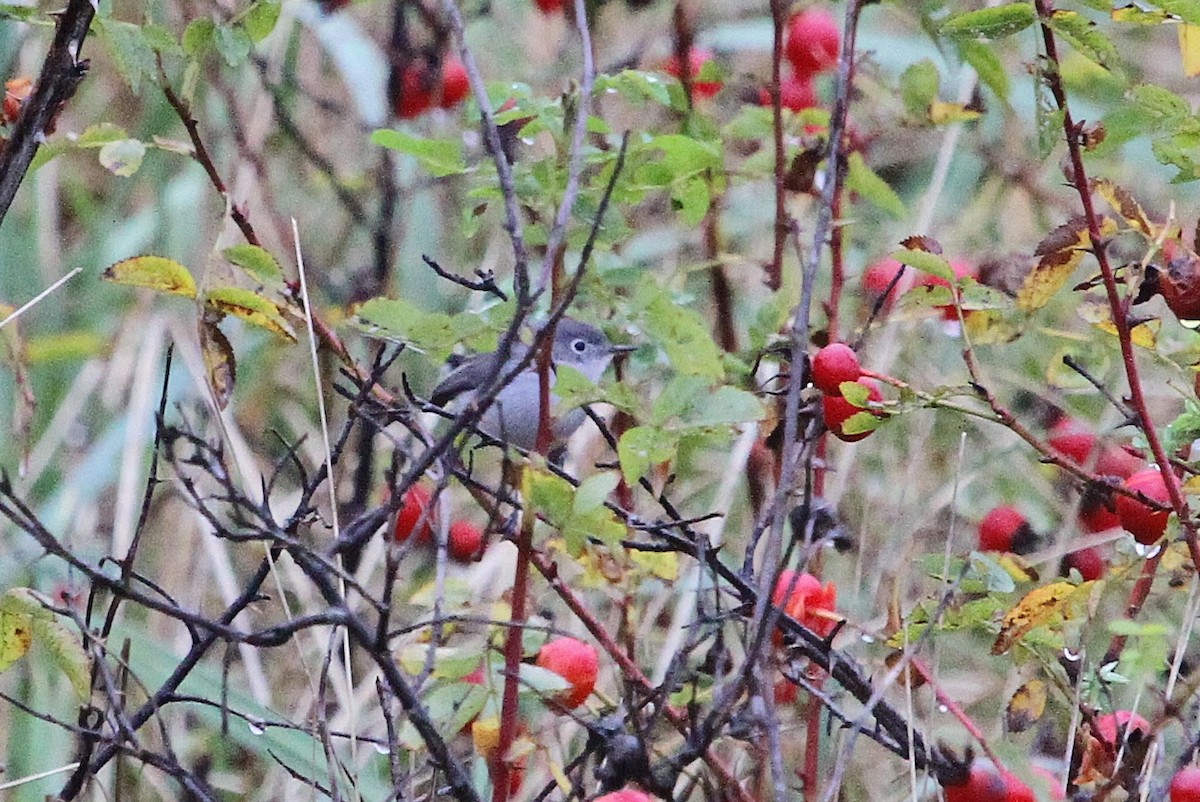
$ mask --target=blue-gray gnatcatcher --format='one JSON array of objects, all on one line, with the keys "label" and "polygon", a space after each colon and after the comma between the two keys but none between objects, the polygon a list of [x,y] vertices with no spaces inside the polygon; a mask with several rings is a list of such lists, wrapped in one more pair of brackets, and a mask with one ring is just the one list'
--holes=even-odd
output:
[{"label": "blue-gray gnatcatcher", "polygon": [[[479,430],[492,437],[528,451],[535,447],[540,417],[540,393],[537,369],[535,361],[502,389],[477,425]],[[562,318],[557,325],[551,355],[553,369],[568,365],[593,382],[598,381],[616,354],[633,350],[632,346],[614,346],[599,328],[569,318]],[[462,361],[435,388],[431,397],[432,403],[457,413],[475,398],[475,392],[494,371],[498,354],[493,352],[469,357]],[[560,410],[552,422],[554,440],[560,440],[570,435],[583,421],[585,414],[580,408],[564,412]],[[501,371],[502,376],[528,354],[528,345],[515,343]],[[556,378],[552,370],[549,380],[552,388]],[[558,397],[551,395],[552,406]]]}]

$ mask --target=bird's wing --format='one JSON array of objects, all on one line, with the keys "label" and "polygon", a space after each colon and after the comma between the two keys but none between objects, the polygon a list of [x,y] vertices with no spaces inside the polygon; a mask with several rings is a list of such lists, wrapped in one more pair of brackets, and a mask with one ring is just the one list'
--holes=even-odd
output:
[{"label": "bird's wing", "polygon": [[[434,389],[430,399],[434,404],[444,407],[456,397],[477,389],[489,376],[494,369],[497,353],[491,352],[468,357],[460,362]],[[527,350],[527,346],[518,343],[513,346],[511,361],[522,359]]]}]

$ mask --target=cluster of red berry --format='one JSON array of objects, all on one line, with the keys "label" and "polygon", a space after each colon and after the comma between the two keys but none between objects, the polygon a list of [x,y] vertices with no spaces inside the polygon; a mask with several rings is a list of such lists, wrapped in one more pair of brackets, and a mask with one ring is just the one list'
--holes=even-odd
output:
[{"label": "cluster of red berry", "polygon": [[432,65],[422,58],[415,59],[405,66],[401,72],[398,90],[393,102],[396,115],[403,119],[415,118],[436,107],[446,109],[452,108],[462,102],[470,92],[467,72],[462,62],[448,54],[437,65]]},{"label": "cluster of red berry", "polygon": [[[431,490],[420,484],[411,486],[406,492],[403,503],[397,514],[393,535],[396,542],[403,542],[415,536],[417,543],[432,543],[435,518]],[[449,526],[447,547],[450,557],[460,562],[470,562],[480,559],[483,545],[483,534],[480,528],[469,521],[457,520]]]},{"label": "cluster of red berry", "polygon": [[[822,406],[825,426],[836,437],[846,442],[855,442],[863,439],[871,433],[871,429],[848,432],[844,428],[847,421],[860,413],[869,413],[878,418],[884,417],[882,411],[878,406],[884,399],[878,382],[864,375],[856,354],[849,346],[843,343],[833,343],[821,349],[812,359],[812,382],[823,393]],[[866,388],[865,405],[857,398],[853,401],[845,397],[844,383],[856,383]]]},{"label": "cluster of red berry", "polygon": [[[1165,505],[1170,500],[1161,472],[1129,448],[1103,441],[1084,423],[1069,417],[1062,417],[1050,429],[1047,442],[1060,455],[1082,468],[1093,471],[1108,483],[1089,488],[1079,505],[1078,520],[1081,530],[1090,533],[1100,533],[1120,527],[1130,533],[1140,544],[1151,545],[1163,537],[1169,515],[1169,511],[1155,508],[1135,498],[1111,491],[1117,485]],[[979,523],[979,546],[982,550],[1025,554],[1035,549],[1039,539],[1023,513],[1013,506],[1003,505],[991,510]],[[1088,547],[1067,554],[1063,561],[1063,572],[1075,567],[1085,580],[1096,580],[1103,576],[1107,564],[1098,547]]]},{"label": "cluster of red berry", "polygon": [[[840,50],[840,32],[833,16],[823,9],[811,7],[796,13],[788,22],[784,52],[791,69],[790,73],[781,77],[780,98],[782,107],[795,111],[817,106],[817,97],[813,82],[816,75],[833,69],[836,65]],[[759,91],[759,101],[761,105],[772,105],[771,90],[762,87]]]}]

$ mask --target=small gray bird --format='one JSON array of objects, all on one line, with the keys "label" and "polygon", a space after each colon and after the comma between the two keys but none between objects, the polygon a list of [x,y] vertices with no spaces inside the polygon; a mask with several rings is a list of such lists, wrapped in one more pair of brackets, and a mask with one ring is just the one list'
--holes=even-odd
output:
[{"label": "small gray bird", "polygon": [[[478,424],[478,430],[527,451],[535,447],[540,415],[540,395],[536,361],[532,363],[501,391]],[[616,354],[631,351],[633,346],[614,346],[600,329],[570,318],[562,318],[557,324],[551,357],[553,369],[567,365],[594,382],[598,381]],[[472,356],[463,360],[433,391],[430,401],[457,414],[475,398],[475,392],[494,370],[498,354],[492,352]],[[580,408],[561,413],[553,421],[554,440],[566,439],[582,422],[586,415]],[[500,374],[510,370],[528,354],[529,346],[516,342]],[[556,378],[553,370],[549,379],[552,388]],[[552,406],[557,403],[558,397],[551,395]]]}]

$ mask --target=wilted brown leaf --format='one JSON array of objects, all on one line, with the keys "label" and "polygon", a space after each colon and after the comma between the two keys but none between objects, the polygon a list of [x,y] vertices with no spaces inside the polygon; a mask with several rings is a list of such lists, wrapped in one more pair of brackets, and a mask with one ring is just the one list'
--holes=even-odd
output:
[{"label": "wilted brown leaf", "polygon": [[1076,590],[1075,586],[1067,582],[1059,581],[1030,591],[1005,615],[1000,632],[991,650],[993,655],[999,655],[1006,652],[1024,635],[1037,626],[1050,622],[1068,612],[1067,603]]},{"label": "wilted brown leaf", "polygon": [[1027,682],[1020,687],[1011,698],[1006,709],[1006,724],[1009,731],[1015,733],[1023,732],[1040,720],[1044,713],[1048,695],[1048,689],[1046,683],[1041,680],[1034,679]]}]

